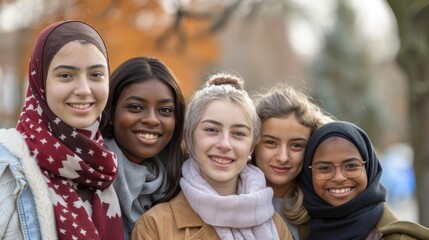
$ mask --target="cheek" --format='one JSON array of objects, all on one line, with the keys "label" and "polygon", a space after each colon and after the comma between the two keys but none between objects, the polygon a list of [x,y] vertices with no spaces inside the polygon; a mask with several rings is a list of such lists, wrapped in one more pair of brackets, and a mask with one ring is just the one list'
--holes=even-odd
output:
[{"label": "cheek", "polygon": [[97,92],[97,96],[100,101],[104,103],[104,106],[107,102],[109,91],[109,86],[108,82],[104,82],[103,84],[99,84],[95,86],[95,91]]},{"label": "cheek", "polygon": [[165,128],[171,136],[172,135],[173,135],[175,128],[176,122],[174,117],[170,118],[168,118],[165,122]]},{"label": "cheek", "polygon": [[269,158],[268,155],[269,155],[268,151],[264,148],[260,146],[256,146],[255,151],[255,161],[257,166],[261,166],[268,162]]},{"label": "cheek", "polygon": [[324,192],[323,190],[324,180],[322,180],[318,179],[313,176],[312,179],[313,187],[315,192],[318,196],[322,198],[322,193]]},{"label": "cheek", "polygon": [[56,109],[57,104],[58,105],[66,98],[67,94],[65,91],[67,91],[67,88],[64,88],[63,85],[59,84],[57,84],[55,88],[50,84],[49,85],[47,81],[46,90],[46,94],[45,92],[46,100],[48,106],[51,110]]},{"label": "cheek", "polygon": [[368,181],[367,177],[366,172],[363,172],[361,176],[360,176],[355,180],[357,180],[360,187],[359,188],[359,193],[363,192],[367,187],[368,185]]},{"label": "cheek", "polygon": [[293,154],[292,153],[291,159],[292,157],[292,161],[295,166],[299,168],[299,172],[300,171],[302,170],[303,162],[303,157],[304,153],[302,152],[297,152]]}]

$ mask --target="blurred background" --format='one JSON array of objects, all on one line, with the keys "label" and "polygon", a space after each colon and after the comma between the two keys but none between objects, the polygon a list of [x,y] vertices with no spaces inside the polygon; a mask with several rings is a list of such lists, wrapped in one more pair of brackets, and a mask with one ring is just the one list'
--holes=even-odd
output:
[{"label": "blurred background", "polygon": [[368,132],[376,148],[384,170],[382,181],[388,190],[388,201],[399,218],[414,221],[429,227],[429,98],[429,2],[425,0],[325,0],[321,1],[303,0],[64,0],[0,0],[0,127],[15,127],[24,100],[27,83],[29,55],[38,32],[53,21],[68,19],[76,19],[90,23],[101,33],[108,47],[112,71],[126,59],[137,56],[153,56],[161,59],[175,72],[187,98],[203,83],[208,75],[221,71],[227,71],[241,75],[245,80],[245,88],[251,93],[266,90],[280,81],[294,86],[311,95],[318,104],[339,119],[354,122]]}]

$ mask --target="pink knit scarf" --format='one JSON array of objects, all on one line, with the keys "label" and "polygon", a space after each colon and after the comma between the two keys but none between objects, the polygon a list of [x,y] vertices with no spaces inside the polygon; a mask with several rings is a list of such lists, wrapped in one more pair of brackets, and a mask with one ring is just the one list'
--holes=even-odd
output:
[{"label": "pink knit scarf", "polygon": [[280,239],[272,217],[274,213],[274,209],[272,204],[273,190],[266,187],[265,178],[263,172],[253,165],[248,164],[239,175],[240,181],[237,195],[221,196],[215,191],[201,175],[200,170],[195,160],[191,158],[186,161],[182,168],[182,172],[183,176],[180,183],[183,192],[191,207],[202,219],[206,223],[214,227],[220,239],[265,239],[269,240],[276,239]]}]

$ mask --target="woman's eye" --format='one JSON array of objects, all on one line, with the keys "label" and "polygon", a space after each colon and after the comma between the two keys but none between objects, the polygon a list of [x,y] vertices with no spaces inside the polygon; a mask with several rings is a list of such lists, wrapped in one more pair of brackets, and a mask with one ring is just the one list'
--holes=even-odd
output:
[{"label": "woman's eye", "polygon": [[317,166],[317,170],[325,172],[330,172],[332,169],[332,167],[328,165],[319,165],[321,166]]},{"label": "woman's eye", "polygon": [[235,131],[237,132],[233,132],[233,135],[241,137],[245,137],[246,135],[246,133],[239,131]]},{"label": "woman's eye", "polygon": [[103,76],[104,76],[104,74],[100,72],[95,72],[97,73],[93,73],[91,76],[94,78],[99,78]]},{"label": "woman's eye", "polygon": [[170,113],[174,112],[174,109],[170,107],[164,107],[160,109],[160,112],[165,113]]},{"label": "woman's eye", "polygon": [[216,129],[212,128],[206,128],[205,131],[208,132],[216,132]]},{"label": "woman's eye", "polygon": [[344,168],[347,169],[351,169],[353,170],[360,167],[360,164],[356,163],[348,163],[344,165]]},{"label": "woman's eye", "polygon": [[291,143],[291,148],[294,150],[300,150],[305,149],[305,145],[298,143],[293,143],[292,145]]},{"label": "woman's eye", "polygon": [[57,75],[59,76],[57,77],[62,78],[70,78],[71,76],[71,74],[67,73],[62,73]]},{"label": "woman's eye", "polygon": [[143,107],[137,104],[131,104],[127,106],[128,109],[135,110],[139,110],[143,109]]},{"label": "woman's eye", "polygon": [[267,145],[274,146],[276,145],[276,142],[271,140],[267,140],[263,142],[263,143]]}]

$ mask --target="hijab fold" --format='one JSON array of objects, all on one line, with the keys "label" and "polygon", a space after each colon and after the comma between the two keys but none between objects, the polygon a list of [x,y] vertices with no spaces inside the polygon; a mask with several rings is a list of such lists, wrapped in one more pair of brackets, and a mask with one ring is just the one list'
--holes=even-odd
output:
[{"label": "hijab fold", "polygon": [[100,117],[92,125],[84,129],[75,129],[65,123],[52,112],[46,101],[46,91],[45,87],[47,72],[52,59],[63,46],[71,41],[78,40],[84,40],[96,46],[108,60],[107,51],[101,38],[94,28],[84,23],[77,21],[62,21],[53,24],[44,29],[37,38],[30,61],[29,72],[29,85],[24,106],[16,127],[23,135],[32,155],[34,156],[44,175],[54,207],[58,237],[62,239],[122,239],[122,225],[119,204],[112,183],[117,173],[117,162],[114,154],[103,148],[103,139],[98,129]]},{"label": "hijab fold", "polygon": [[[386,191],[380,182],[382,169],[377,157],[375,150],[368,136],[362,129],[351,123],[341,121],[337,121],[325,125],[316,130],[308,142],[304,156],[304,163],[301,175],[302,189],[304,193],[304,204],[310,216],[310,235],[308,239],[364,239],[380,219],[384,210],[384,204],[386,197]],[[338,206],[333,206],[322,199],[315,193],[312,182],[312,173],[309,167],[312,163],[314,155],[319,145],[326,139],[332,137],[339,137],[347,140],[354,144],[360,153],[364,161],[368,179],[368,186],[364,191],[350,201]]]}]

